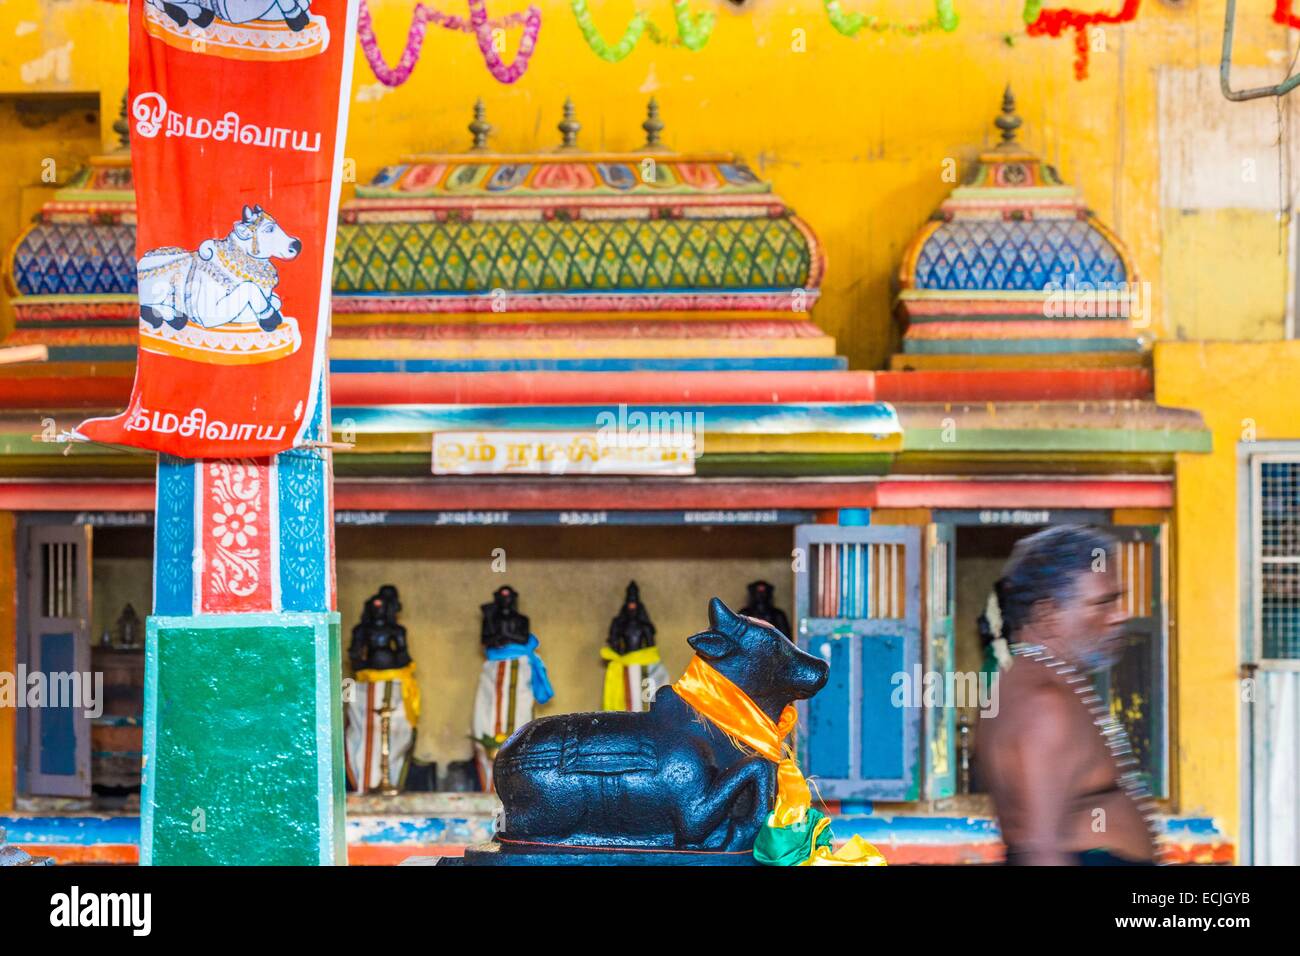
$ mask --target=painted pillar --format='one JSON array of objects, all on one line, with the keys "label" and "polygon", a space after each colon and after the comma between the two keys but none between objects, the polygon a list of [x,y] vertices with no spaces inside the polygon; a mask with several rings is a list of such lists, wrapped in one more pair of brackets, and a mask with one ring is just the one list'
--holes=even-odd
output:
[{"label": "painted pillar", "polygon": [[[142,864],[341,864],[346,863],[339,620],[335,607],[331,451],[299,447],[270,459],[184,461],[163,456],[158,464],[153,614],[147,621],[144,761],[141,848]],[[329,442],[327,386],[322,385],[309,436]]]}]

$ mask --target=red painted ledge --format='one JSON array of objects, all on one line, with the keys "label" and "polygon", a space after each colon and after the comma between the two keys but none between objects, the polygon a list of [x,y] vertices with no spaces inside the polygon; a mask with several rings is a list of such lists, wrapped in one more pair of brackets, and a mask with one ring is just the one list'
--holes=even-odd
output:
[{"label": "red painted ledge", "polygon": [[332,402],[338,406],[417,404],[510,404],[529,405],[615,403],[637,404],[674,403],[722,404],[834,402],[866,402],[875,400],[875,374],[871,372],[823,371],[819,372],[715,372],[711,373],[613,372],[411,373],[335,373],[331,375]]},{"label": "red painted ledge", "polygon": [[[335,487],[335,507],[340,510],[386,511],[463,510],[658,510],[811,508],[1171,508],[1174,487],[1170,479],[1142,480],[999,480],[905,479],[819,480],[676,481],[657,479],[591,480],[529,480],[463,481],[431,478],[417,481],[337,481]],[[152,511],[155,503],[152,481],[15,481],[0,483],[0,511]]]},{"label": "red painted ledge", "polygon": [[[1142,368],[1041,370],[753,372],[677,373],[648,372],[606,373],[523,372],[509,373],[335,373],[330,376],[333,401],[338,405],[449,404],[588,404],[593,402],[656,403],[782,403],[875,401],[907,402],[1129,400],[1150,398],[1153,392],[1152,371]],[[132,383],[131,376],[44,376],[0,377],[0,408],[120,408],[128,402]]]},{"label": "red painted ledge", "polygon": [[1063,401],[1086,400],[1099,401],[1149,399],[1154,392],[1151,370],[1144,368],[1024,370],[883,371],[875,373],[877,395],[880,400],[898,402],[997,401]]}]

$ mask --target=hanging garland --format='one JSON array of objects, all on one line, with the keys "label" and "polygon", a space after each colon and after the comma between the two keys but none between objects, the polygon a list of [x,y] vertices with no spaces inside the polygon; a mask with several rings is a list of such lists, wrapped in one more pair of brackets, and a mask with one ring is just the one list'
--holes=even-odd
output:
[{"label": "hanging garland", "polygon": [[[361,0],[358,17],[358,39],[369,64],[377,79],[386,86],[395,87],[407,82],[418,60],[429,22],[453,31],[474,33],[487,69],[499,82],[507,84],[517,81],[525,72],[535,48],[541,25],[541,11],[535,6],[529,6],[526,11],[494,20],[488,18],[484,0],[468,0],[469,20],[437,10],[420,3],[416,4],[403,53],[394,67],[388,66],[378,46],[367,1]],[[524,30],[515,59],[507,66],[493,47],[493,30],[522,26]]]},{"label": "hanging garland", "polygon": [[1048,36],[1059,38],[1066,29],[1075,30],[1074,38],[1076,55],[1074,67],[1076,79],[1083,80],[1087,75],[1089,54],[1088,41],[1088,28],[1095,25],[1128,23],[1135,19],[1141,0],[1125,0],[1122,9],[1116,13],[1093,12],[1087,13],[1068,8],[1041,9],[1043,0],[1026,0],[1022,15],[1030,36]]},{"label": "hanging garland", "polygon": [[1292,9],[1293,5],[1292,0],[1277,0],[1273,16],[1273,20],[1278,24],[1292,28],[1300,29],[1300,17],[1295,14]]},{"label": "hanging garland", "polygon": [[955,30],[959,21],[954,6],[954,0],[935,0],[935,16],[918,23],[904,24],[882,20],[876,16],[859,13],[845,13],[840,6],[839,0],[824,0],[824,6],[832,27],[845,36],[854,37],[865,27],[877,32],[896,32],[915,35],[939,29],[949,33]]},{"label": "hanging garland", "polygon": [[654,43],[680,45],[694,52],[703,48],[712,32],[717,17],[713,12],[705,11],[692,19],[688,0],[674,0],[673,7],[678,36],[678,41],[670,41],[659,32],[653,23],[647,23],[647,29]]},{"label": "hanging garland", "polygon": [[621,61],[634,49],[644,33],[656,44],[684,47],[692,51],[698,51],[706,44],[711,34],[716,18],[715,14],[707,11],[695,17],[690,14],[689,0],[674,0],[673,6],[677,32],[677,39],[670,39],[658,29],[644,12],[638,11],[632,17],[619,40],[613,45],[606,43],[592,20],[586,0],[571,0],[571,7],[580,30],[589,48],[601,58],[612,63]]}]

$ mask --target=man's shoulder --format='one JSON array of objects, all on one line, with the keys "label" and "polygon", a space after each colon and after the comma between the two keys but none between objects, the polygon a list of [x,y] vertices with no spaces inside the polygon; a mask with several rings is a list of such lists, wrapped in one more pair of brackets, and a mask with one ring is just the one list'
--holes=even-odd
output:
[{"label": "man's shoulder", "polygon": [[1069,704],[1072,695],[1070,690],[1048,667],[1026,658],[1017,658],[1010,669],[1000,674],[998,691],[1001,715],[1013,716],[1029,712],[1040,717],[1044,710],[1061,711]]}]

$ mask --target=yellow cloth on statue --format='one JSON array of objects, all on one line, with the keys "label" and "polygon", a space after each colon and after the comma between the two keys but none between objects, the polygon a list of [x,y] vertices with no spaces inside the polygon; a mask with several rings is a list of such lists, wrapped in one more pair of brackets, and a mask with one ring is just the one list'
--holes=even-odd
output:
[{"label": "yellow cloth on statue", "polygon": [[420,693],[418,684],[415,678],[415,663],[411,662],[406,667],[380,670],[374,669],[365,669],[355,672],[355,678],[358,682],[377,683],[400,680],[404,710],[408,721],[413,730],[417,725],[420,709]]},{"label": "yellow cloth on statue", "polygon": [[609,662],[606,671],[603,695],[603,710],[621,711],[626,709],[624,673],[627,666],[639,666],[646,667],[658,664],[661,660],[657,646],[653,645],[620,655],[611,648],[601,647],[601,657]]},{"label": "yellow cloth on statue", "polygon": [[[796,729],[797,713],[793,705],[786,705],[776,723],[743,691],[699,656],[695,656],[673,687],[679,697],[717,726],[735,743],[744,745],[777,764],[777,797],[767,823],[768,830],[789,832],[801,826],[812,810],[811,792],[784,739]],[[834,853],[828,845],[817,846],[817,842],[830,823],[830,819],[813,810],[811,816],[817,817],[810,838],[808,856],[798,865],[885,865],[885,859],[873,845],[856,836]]]}]

